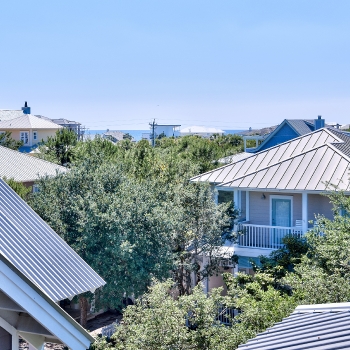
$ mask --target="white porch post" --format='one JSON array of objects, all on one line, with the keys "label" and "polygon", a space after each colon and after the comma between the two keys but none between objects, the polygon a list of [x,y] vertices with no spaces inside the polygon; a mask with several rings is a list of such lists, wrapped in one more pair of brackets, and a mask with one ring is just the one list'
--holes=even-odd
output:
[{"label": "white porch post", "polygon": [[250,203],[249,205],[250,192],[248,191],[246,191],[246,221],[249,221],[250,219]]},{"label": "white porch post", "polygon": [[302,195],[302,225],[303,233],[305,233],[307,231],[308,227],[308,194],[305,192],[303,192]]},{"label": "white porch post", "polygon": [[233,202],[234,200],[234,207],[239,210],[240,208],[239,195],[239,191],[240,190],[236,189],[234,191]]},{"label": "white porch post", "polygon": [[232,273],[234,277],[236,277],[238,273],[238,262],[237,265],[236,263],[232,269]]}]

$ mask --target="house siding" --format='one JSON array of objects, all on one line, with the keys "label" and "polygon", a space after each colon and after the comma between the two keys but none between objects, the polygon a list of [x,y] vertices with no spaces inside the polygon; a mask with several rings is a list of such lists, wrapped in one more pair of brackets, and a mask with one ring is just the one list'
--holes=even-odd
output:
[{"label": "house siding", "polygon": [[[249,192],[250,204],[250,218],[249,222],[252,224],[261,225],[270,225],[270,217],[271,213],[270,204],[270,195],[278,195],[293,196],[293,216],[292,225],[294,227],[296,220],[302,220],[302,195],[298,193],[283,193],[279,192],[273,193],[264,193],[267,199],[261,199],[262,193],[264,192]],[[329,198],[325,196],[316,194],[308,194],[308,221],[315,220],[315,215],[322,214],[329,219],[333,219],[334,217],[331,204]]]},{"label": "house siding", "polygon": [[252,224],[261,225],[270,225],[271,212],[270,205],[270,196],[289,196],[293,197],[293,211],[292,226],[294,226],[296,220],[302,220],[302,198],[301,194],[291,193],[280,193],[282,192],[266,193],[264,191],[266,199],[261,199],[262,194],[263,192],[253,192],[251,191],[249,195],[250,203],[250,218],[249,222]]},{"label": "house siding", "polygon": [[[18,141],[22,140],[20,138],[20,132],[28,132],[29,140],[29,146],[35,145],[42,141],[42,140],[47,141],[48,136],[55,136],[56,132],[56,131],[60,129],[58,127],[57,130],[53,129],[46,129],[42,130],[38,129],[25,129],[25,128],[20,130],[12,129],[1,129],[0,131],[9,131],[11,132],[11,136],[14,140]],[[37,140],[33,140],[33,131],[37,131]]]},{"label": "house siding", "polygon": [[269,148],[282,143],[290,140],[299,136],[288,124],[285,124],[279,131],[268,140],[262,143],[262,145],[260,149],[259,147],[259,151],[265,150]]},{"label": "house siding", "polygon": [[309,194],[308,197],[308,220],[315,220],[315,215],[321,214],[325,216],[326,218],[331,220],[335,218],[334,217],[332,207],[333,207],[331,203],[329,198],[323,195],[313,194]]}]

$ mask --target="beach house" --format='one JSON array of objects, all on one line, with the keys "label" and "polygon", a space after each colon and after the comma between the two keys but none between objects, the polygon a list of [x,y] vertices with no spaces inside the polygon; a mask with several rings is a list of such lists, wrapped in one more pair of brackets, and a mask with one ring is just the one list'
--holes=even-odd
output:
[{"label": "beach house", "polygon": [[[267,255],[282,246],[282,238],[287,235],[302,235],[315,224],[317,214],[321,214],[330,219],[333,219],[333,207],[325,193],[336,188],[350,194],[349,176],[350,158],[350,134],[333,128],[325,127],[277,145],[198,176],[194,177],[192,181],[209,182],[213,189],[218,203],[233,201],[234,205],[239,210],[239,215],[235,229],[239,233],[237,241],[233,243],[227,242],[224,247],[228,257],[235,255],[239,257],[238,264],[227,262],[226,267],[231,267],[233,273],[239,272],[252,273],[251,259],[258,261],[259,255]],[[208,291],[222,282],[215,276],[209,279],[207,286]]]}]

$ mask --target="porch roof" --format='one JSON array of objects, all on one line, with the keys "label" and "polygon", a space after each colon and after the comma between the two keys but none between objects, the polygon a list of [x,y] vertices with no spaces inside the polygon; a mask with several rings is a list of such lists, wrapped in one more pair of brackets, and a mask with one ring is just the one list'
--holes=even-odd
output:
[{"label": "porch roof", "polygon": [[79,350],[83,350],[87,349],[94,339],[89,333],[72,318],[46,294],[35,284],[29,279],[6,258],[0,253],[0,326],[12,334],[17,334],[34,345],[39,349],[46,342],[64,344],[73,349]]},{"label": "porch roof", "polygon": [[348,153],[350,149],[350,136],[346,133],[342,133],[331,128],[323,128],[273,147],[236,162],[192,178],[192,181],[208,181],[224,188],[232,187],[237,188],[273,190],[323,191],[329,189],[328,184],[332,184],[345,191],[349,190],[348,171],[350,164],[350,159]]},{"label": "porch roof", "polygon": [[103,286],[105,282],[71,247],[55,232],[6,184],[0,178],[0,197],[1,201],[0,212],[0,253],[18,270],[45,293],[55,302]]}]

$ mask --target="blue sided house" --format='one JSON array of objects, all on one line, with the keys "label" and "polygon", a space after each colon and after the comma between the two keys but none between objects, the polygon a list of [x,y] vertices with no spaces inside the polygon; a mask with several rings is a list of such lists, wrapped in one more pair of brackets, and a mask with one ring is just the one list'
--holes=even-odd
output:
[{"label": "blue sided house", "polygon": [[[252,148],[246,148],[244,152],[252,153],[256,153],[277,145],[282,143],[307,134],[311,132],[325,127],[325,120],[318,116],[318,118],[314,120],[292,119],[286,119],[272,132],[263,140],[261,144],[256,147]],[[248,139],[255,139],[252,136]]]}]

